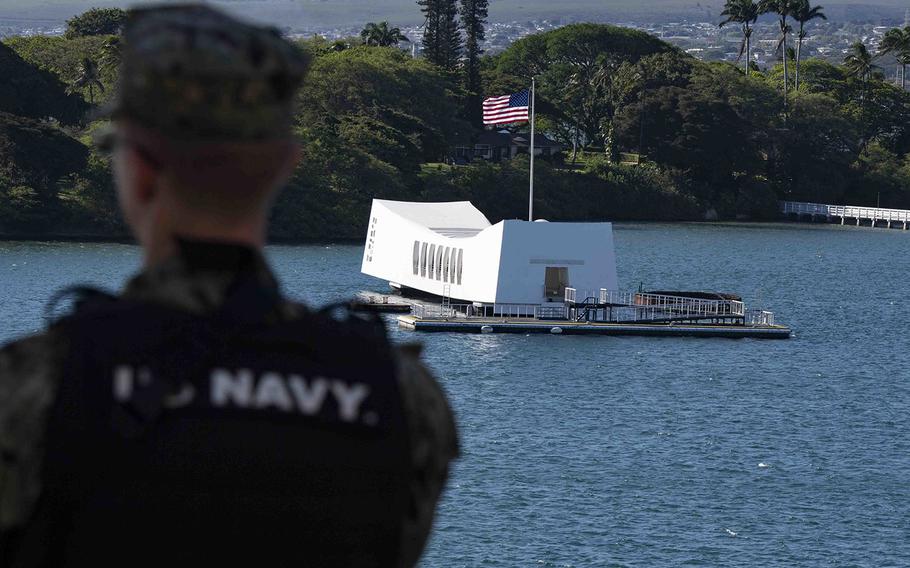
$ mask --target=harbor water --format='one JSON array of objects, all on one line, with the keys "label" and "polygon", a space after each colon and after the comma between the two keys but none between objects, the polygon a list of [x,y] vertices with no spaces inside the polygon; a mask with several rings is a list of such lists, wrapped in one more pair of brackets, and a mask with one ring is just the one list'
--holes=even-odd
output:
[{"label": "harbor water", "polygon": [[[424,341],[426,361],[437,372],[458,416],[463,454],[453,470],[423,567],[752,566],[909,566],[910,556],[910,233],[892,230],[817,225],[632,224],[615,226],[619,280],[624,289],[701,289],[740,293],[749,306],[770,309],[795,332],[790,341],[582,336],[417,334],[389,326],[395,341]],[[45,301],[58,288],[77,281],[117,289],[140,264],[139,250],[130,245],[0,242],[0,342],[40,329]],[[317,305],[384,285],[358,273],[363,247],[347,245],[273,246],[267,250],[288,293]]]}]

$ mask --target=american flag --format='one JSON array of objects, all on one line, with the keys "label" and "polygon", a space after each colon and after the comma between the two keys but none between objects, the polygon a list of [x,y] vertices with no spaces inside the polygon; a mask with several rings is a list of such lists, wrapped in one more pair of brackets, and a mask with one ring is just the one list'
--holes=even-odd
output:
[{"label": "american flag", "polygon": [[483,101],[483,118],[484,124],[503,124],[529,120],[529,108],[530,94],[528,89],[515,94],[488,98]]}]

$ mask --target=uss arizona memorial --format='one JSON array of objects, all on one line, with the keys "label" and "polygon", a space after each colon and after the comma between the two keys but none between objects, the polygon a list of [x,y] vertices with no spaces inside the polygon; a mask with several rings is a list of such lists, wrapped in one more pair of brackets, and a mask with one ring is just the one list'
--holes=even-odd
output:
[{"label": "uss arizona memorial", "polygon": [[530,305],[563,301],[567,287],[581,290],[617,290],[617,276],[611,223],[553,223],[542,221],[505,220],[494,225],[469,202],[429,203],[402,202],[377,199],[373,201],[362,265],[363,273],[388,281],[393,288],[481,304],[513,304]]},{"label": "uss arizona memorial", "polygon": [[476,333],[528,333],[783,338],[790,337],[790,328],[774,324],[773,313],[762,310],[747,310],[738,296],[708,292],[687,292],[619,293],[611,223],[559,223],[507,220],[494,224],[468,202],[422,203],[373,200],[361,272],[386,281],[404,295],[421,294],[443,299],[441,305],[389,303],[387,297],[378,302],[368,295],[367,302],[371,306],[405,308],[414,313],[397,318],[402,327],[419,331],[446,331]]}]

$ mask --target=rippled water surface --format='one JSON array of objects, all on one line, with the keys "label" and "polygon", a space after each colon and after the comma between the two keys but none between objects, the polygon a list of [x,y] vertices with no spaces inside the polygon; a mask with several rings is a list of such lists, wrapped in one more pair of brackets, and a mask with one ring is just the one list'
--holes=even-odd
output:
[{"label": "rippled water surface", "polygon": [[[435,567],[514,566],[909,566],[910,554],[910,232],[803,225],[617,225],[616,242],[621,285],[631,289],[711,289],[741,293],[750,305],[763,305],[796,330],[792,341],[555,336],[414,334],[393,329],[395,339],[423,340],[427,358],[448,392],[459,419],[463,450],[440,508],[436,531],[422,564]],[[127,245],[93,244],[2,243],[0,251],[0,341],[40,328],[43,303],[53,290],[77,280],[117,288],[139,264],[138,250]],[[360,246],[275,246],[268,252],[289,293],[317,304],[383,285],[359,274]]]}]

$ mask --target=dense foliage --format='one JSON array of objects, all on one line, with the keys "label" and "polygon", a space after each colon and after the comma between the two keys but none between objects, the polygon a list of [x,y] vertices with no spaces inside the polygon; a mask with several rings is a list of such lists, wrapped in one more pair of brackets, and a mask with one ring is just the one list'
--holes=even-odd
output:
[{"label": "dense foliage", "polygon": [[[493,220],[523,217],[527,206],[527,155],[497,164],[446,165],[456,145],[468,145],[479,132],[468,109],[478,106],[478,96],[516,92],[537,78],[538,129],[568,148],[560,156],[536,162],[535,212],[550,220],[695,220],[707,217],[763,219],[776,217],[776,201],[781,198],[910,208],[910,93],[885,82],[876,70],[877,55],[856,47],[844,66],[811,59],[801,62],[798,88],[793,65],[746,73],[732,64],[703,63],[645,33],[607,25],[577,24],[524,38],[500,54],[480,58],[479,85],[473,87],[465,71],[425,58],[414,59],[396,47],[396,29],[384,22],[365,27],[363,37],[330,42],[316,37],[299,43],[314,56],[312,71],[298,98],[295,129],[304,159],[274,208],[272,237],[289,240],[361,239],[373,197],[409,200],[471,200]],[[121,235],[108,159],[91,148],[91,134],[100,124],[85,122],[86,111],[109,96],[115,82],[120,45],[117,35],[13,38],[0,45],[0,71],[13,80],[0,84],[0,233]],[[640,164],[619,163],[622,153],[641,156]],[[900,38],[893,34],[892,54],[900,54]]]},{"label": "dense foliage", "polygon": [[65,34],[66,38],[73,38],[87,36],[119,34],[127,18],[127,12],[118,8],[93,8],[68,20]]},{"label": "dense foliage", "polygon": [[0,42],[0,77],[4,77],[0,84],[0,111],[37,119],[52,117],[63,124],[72,124],[81,120],[88,106],[80,97],[71,95],[66,92],[66,85],[53,73],[28,64],[9,47]]}]

